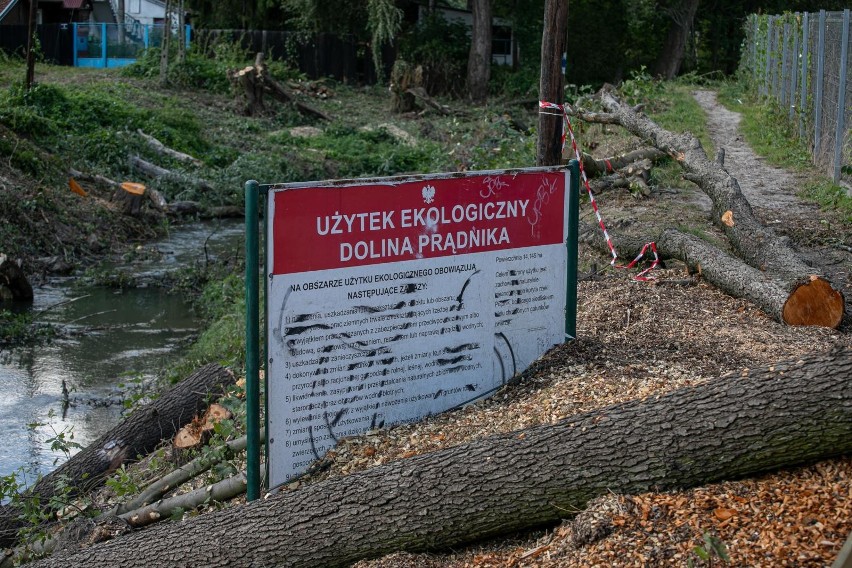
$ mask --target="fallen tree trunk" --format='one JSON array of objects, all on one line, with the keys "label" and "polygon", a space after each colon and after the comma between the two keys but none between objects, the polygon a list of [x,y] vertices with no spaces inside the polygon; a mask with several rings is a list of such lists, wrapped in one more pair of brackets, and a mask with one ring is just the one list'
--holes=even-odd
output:
[{"label": "fallen tree trunk", "polygon": [[672,229],[666,229],[657,241],[658,251],[663,250],[667,255],[685,262],[691,272],[697,273],[708,282],[731,296],[748,299],[767,314],[779,321],[784,321],[785,315],[784,311],[790,297],[795,292],[791,288],[794,284],[752,267],[695,236]]},{"label": "fallen tree trunk", "polygon": [[553,425],[535,427],[400,461],[183,521],[154,527],[62,557],[39,562],[35,566],[63,568],[133,564],[179,566],[338,566],[400,550],[418,551],[442,549],[558,521],[566,512],[579,510],[593,497],[611,491],[626,493],[674,489],[745,476],[852,452],[852,348],[839,348],[834,351],[673,392],[577,415]]},{"label": "fallen tree trunk", "polygon": [[158,178],[162,177],[188,181],[203,190],[210,191],[214,189],[211,183],[203,179],[185,176],[147,161],[138,156],[134,155],[130,157],[130,165],[142,173],[152,178]]},{"label": "fallen tree trunk", "polygon": [[622,155],[609,157],[610,158],[597,159],[586,153],[582,153],[583,166],[587,176],[590,178],[612,173],[616,171],[629,166],[635,162],[647,159],[653,162],[669,155],[664,152],[656,148],[641,148]]},{"label": "fallen tree trunk", "polygon": [[622,104],[609,92],[605,90],[601,93],[603,105],[609,114],[578,113],[584,120],[619,124],[635,135],[675,158],[685,171],[684,177],[695,183],[712,201],[712,216],[716,224],[724,231],[737,255],[749,265],[782,281],[789,292],[779,320],[791,325],[815,325],[837,328],[842,320],[845,308],[843,294],[812,267],[806,264],[786,242],[779,238],[756,218],[736,179],[725,170],[721,163],[710,160],[698,140],[691,133],[675,134],[664,129],[645,116]]},{"label": "fallen tree trunk", "polygon": [[[25,497],[38,497],[46,508],[52,496],[59,494],[57,486],[70,484],[74,489],[73,494],[89,490],[100,485],[107,476],[123,464],[132,461],[153,451],[162,440],[171,438],[180,427],[206,406],[210,398],[220,393],[235,380],[232,372],[216,364],[210,364],[201,368],[149,404],[136,410],[119,424],[38,482],[26,493]],[[23,526],[18,516],[21,512],[18,506],[6,505],[0,508],[0,546],[7,547],[15,543],[17,530]]]},{"label": "fallen tree trunk", "polygon": [[141,129],[137,129],[137,133],[145,140],[149,147],[159,154],[170,157],[181,162],[191,164],[198,167],[203,165],[202,161],[190,155],[175,150],[166,146],[160,141],[154,137],[144,133]]},{"label": "fallen tree trunk", "polygon": [[[101,175],[95,174],[87,174],[72,168],[68,170],[73,179],[74,178],[106,186],[115,192],[121,189],[121,183]],[[166,200],[160,192],[147,186],[144,193],[148,198],[154,208],[162,212],[167,211],[168,205]]]}]

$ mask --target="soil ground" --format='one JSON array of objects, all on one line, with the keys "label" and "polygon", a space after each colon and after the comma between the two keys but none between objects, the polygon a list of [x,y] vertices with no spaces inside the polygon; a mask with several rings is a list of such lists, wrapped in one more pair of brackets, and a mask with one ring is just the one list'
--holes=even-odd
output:
[{"label": "soil ground", "polygon": [[[578,341],[553,349],[533,371],[488,401],[417,424],[376,432],[340,445],[329,457],[328,470],[293,487],[517,428],[554,422],[572,414],[700,383],[714,377],[729,375],[840,345],[852,346],[848,316],[839,330],[786,327],[772,320],[745,300],[734,299],[701,282],[694,286],[666,285],[667,281],[683,279],[686,274],[674,265],[657,272],[657,283],[637,283],[627,271],[608,271],[579,285]],[[482,544],[448,554],[398,554],[359,563],[357,568],[561,566],[685,566],[689,558],[703,566],[693,547],[704,546],[703,534],[715,535],[726,545],[733,566],[829,566],[852,530],[852,457],[843,457],[750,479],[728,482],[677,492],[633,496],[611,495],[592,502],[588,510],[556,527]],[[834,216],[796,197],[800,176],[768,165],[749,148],[736,131],[739,115],[722,108],[711,91],[698,91],[694,95],[706,111],[714,144],[726,150],[725,165],[736,178],[761,219],[781,235],[789,237],[816,270],[824,270],[852,298],[852,255],[835,244],[849,244],[850,228]],[[710,201],[696,190],[682,189],[675,194],[662,192],[642,201],[615,192],[598,198],[605,218],[639,233],[650,224],[689,224],[714,239],[723,239],[706,218]],[[582,250],[583,262],[607,265],[608,259],[591,250]],[[599,148],[598,154],[605,155],[613,148]]]}]

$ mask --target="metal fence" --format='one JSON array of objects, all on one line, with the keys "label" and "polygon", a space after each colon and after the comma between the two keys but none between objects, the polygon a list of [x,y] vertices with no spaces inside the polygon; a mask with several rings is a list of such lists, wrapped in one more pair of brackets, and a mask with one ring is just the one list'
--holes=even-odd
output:
[{"label": "metal fence", "polygon": [[751,15],[746,22],[746,37],[740,65],[759,94],[774,101],[797,128],[798,135],[805,140],[812,151],[814,162],[837,182],[852,183],[852,135],[849,130],[852,123],[852,68],[850,26],[850,9],[841,12],[795,13],[770,16]]}]

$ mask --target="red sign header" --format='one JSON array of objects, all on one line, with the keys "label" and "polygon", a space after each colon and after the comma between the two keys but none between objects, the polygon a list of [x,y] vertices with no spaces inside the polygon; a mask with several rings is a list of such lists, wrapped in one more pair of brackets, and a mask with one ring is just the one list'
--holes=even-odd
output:
[{"label": "red sign header", "polygon": [[273,190],[272,240],[273,254],[271,270],[275,274],[293,273],[555,244],[563,242],[565,173],[548,171],[465,176],[453,178],[426,178],[415,181],[293,188]]}]

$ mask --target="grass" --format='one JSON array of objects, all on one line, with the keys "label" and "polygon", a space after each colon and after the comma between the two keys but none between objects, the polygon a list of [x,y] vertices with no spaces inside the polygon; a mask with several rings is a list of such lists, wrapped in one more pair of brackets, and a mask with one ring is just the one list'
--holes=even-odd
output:
[{"label": "grass", "polygon": [[770,164],[809,174],[798,195],[819,205],[825,209],[836,211],[842,215],[847,222],[852,222],[852,196],[842,187],[834,183],[832,179],[821,172],[813,165],[809,148],[803,140],[799,138],[797,128],[787,121],[784,114],[771,102],[759,100],[741,83],[731,81],[721,83],[718,87],[720,102],[733,111],[741,113],[740,130],[750,146]]}]

